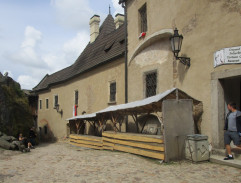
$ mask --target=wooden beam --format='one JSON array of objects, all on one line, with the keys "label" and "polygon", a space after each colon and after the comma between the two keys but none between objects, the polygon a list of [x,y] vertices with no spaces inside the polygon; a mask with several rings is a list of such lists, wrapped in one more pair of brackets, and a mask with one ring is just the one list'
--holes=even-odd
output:
[{"label": "wooden beam", "polygon": [[117,125],[117,120],[118,116],[116,117],[114,117],[113,113],[111,116],[111,120],[115,129],[113,130],[117,131],[115,130],[119,131],[121,130],[117,128],[116,123]]},{"label": "wooden beam", "polygon": [[137,119],[137,113],[134,113],[131,115],[135,123],[137,130],[138,134],[139,132],[139,127]]},{"label": "wooden beam", "polygon": [[159,146],[155,146],[147,144],[144,144],[132,141],[133,142],[128,141],[113,139],[108,138],[104,137],[103,138],[103,144],[107,143],[104,141],[111,142],[113,143],[111,144],[119,144],[129,146],[142,148],[151,150],[160,151],[164,151],[164,149],[163,145],[159,144]]},{"label": "wooden beam", "polygon": [[84,144],[80,144],[72,142],[70,142],[70,144],[75,146],[84,147],[95,149],[99,149],[100,150],[104,148],[97,146],[93,146]]},{"label": "wooden beam", "polygon": [[72,142],[80,144],[92,145],[97,146],[102,146],[102,142],[99,143],[95,142],[87,141],[79,140],[75,140],[71,139],[70,142]]},{"label": "wooden beam", "polygon": [[113,151],[114,149],[115,148],[103,145],[103,149],[108,150],[109,150]]},{"label": "wooden beam", "polygon": [[75,139],[86,140],[99,142],[103,139],[100,137],[93,136],[81,135],[76,135],[72,134],[68,137],[71,139]]},{"label": "wooden beam", "polygon": [[114,143],[111,143],[103,141],[103,145],[105,146],[114,147]]},{"label": "wooden beam", "polygon": [[123,146],[119,145],[115,145],[114,148],[114,150],[122,151],[126,152],[140,155],[153,158],[158,159],[164,160],[164,153],[159,152],[155,153],[157,152],[152,152],[144,150],[138,149],[136,148]]},{"label": "wooden beam", "polygon": [[161,138],[157,138],[147,137],[143,135],[136,135],[128,133],[117,133],[103,132],[102,135],[104,137],[108,137],[117,139],[130,140],[134,141],[147,142],[153,142],[160,143],[160,144],[164,143],[163,139]]}]

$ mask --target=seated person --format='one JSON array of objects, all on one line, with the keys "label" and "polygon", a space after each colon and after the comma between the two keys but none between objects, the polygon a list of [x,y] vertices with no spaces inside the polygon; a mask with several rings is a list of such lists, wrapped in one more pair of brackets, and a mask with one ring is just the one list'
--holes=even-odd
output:
[{"label": "seated person", "polygon": [[19,135],[19,141],[20,141],[26,146],[24,147],[31,149],[29,148],[34,148],[30,142],[29,142],[25,136],[24,138],[21,132]]}]

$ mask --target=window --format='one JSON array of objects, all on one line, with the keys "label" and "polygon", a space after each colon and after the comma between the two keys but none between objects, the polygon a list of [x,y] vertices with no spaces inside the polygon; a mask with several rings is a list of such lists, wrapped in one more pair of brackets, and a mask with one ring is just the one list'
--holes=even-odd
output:
[{"label": "window", "polygon": [[54,98],[54,107],[58,105],[58,95],[55,95]]},{"label": "window", "polygon": [[48,131],[46,124],[44,127],[44,134],[47,134],[47,129]]},{"label": "window", "polygon": [[39,100],[39,109],[42,109],[42,100]]},{"label": "window", "polygon": [[146,4],[145,4],[139,9],[140,23],[140,32],[147,32],[147,17]]},{"label": "window", "polygon": [[75,105],[78,105],[78,90],[76,90],[75,93]]},{"label": "window", "polygon": [[116,100],[116,82],[111,82],[110,85],[110,102],[115,102]]},{"label": "window", "polygon": [[49,99],[46,99],[46,109],[50,108],[49,107]]},{"label": "window", "polygon": [[148,73],[145,75],[145,79],[146,89],[145,94],[146,98],[149,97],[156,95],[157,81],[157,73],[156,71],[154,72]]}]

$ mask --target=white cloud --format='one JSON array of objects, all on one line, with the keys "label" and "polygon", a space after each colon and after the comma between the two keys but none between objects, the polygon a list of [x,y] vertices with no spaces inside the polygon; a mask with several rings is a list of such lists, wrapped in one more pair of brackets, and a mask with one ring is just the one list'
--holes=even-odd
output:
[{"label": "white cloud", "polygon": [[89,36],[86,32],[82,31],[83,32],[78,32],[75,37],[69,40],[63,44],[62,50],[58,53],[54,54],[55,53],[49,53],[42,56],[42,60],[45,62],[49,69],[50,73],[52,73],[64,68],[74,63],[75,61],[81,53],[86,46],[89,41]]},{"label": "white cloud", "polygon": [[27,26],[25,29],[25,39],[22,44],[21,46],[22,48],[31,47],[35,47],[38,41],[40,41],[42,38],[42,34],[38,29],[37,31],[34,27],[30,26]]},{"label": "white cloud", "polygon": [[37,85],[39,81],[40,80],[35,79],[31,76],[27,75],[21,75],[17,78],[17,82],[19,82],[21,86],[22,89],[31,89],[32,87]]},{"label": "white cloud", "polygon": [[118,13],[124,14],[124,10],[120,4],[119,3],[118,4],[119,0],[112,0],[113,7],[115,8],[114,16],[115,15]]},{"label": "white cloud", "polygon": [[7,58],[20,65],[24,67],[28,72],[28,74],[23,74],[18,77],[17,81],[21,84],[22,88],[30,89],[34,87],[47,73],[50,74],[66,67],[74,63],[77,58],[86,46],[89,41],[89,35],[87,32],[83,31],[77,33],[76,36],[69,40],[64,43],[61,49],[45,53],[40,49],[38,48],[39,44],[42,40],[42,33],[38,30],[31,26],[27,26],[25,30],[24,39],[20,47],[16,52],[8,53]]},{"label": "white cloud", "polygon": [[55,8],[57,15],[57,19],[60,23],[61,24],[66,27],[76,28],[76,29],[80,30],[80,28],[88,28],[89,19],[94,13],[90,7],[89,2],[86,0],[51,0],[51,5]]},{"label": "white cloud", "polygon": [[11,53],[7,53],[6,56],[8,58],[14,62],[20,64],[25,64],[26,66],[35,67],[45,67],[41,61],[36,51],[40,42],[42,38],[42,33],[38,30],[31,26],[27,26],[25,29],[24,39],[18,51]]},{"label": "white cloud", "polygon": [[70,55],[72,55],[72,57],[76,57],[72,59],[76,59],[86,46],[88,43],[90,38],[89,33],[88,33],[84,31],[80,31],[82,32],[78,32],[76,36],[72,39],[68,41],[64,44],[63,49],[67,57],[66,59],[71,59],[67,56]]}]

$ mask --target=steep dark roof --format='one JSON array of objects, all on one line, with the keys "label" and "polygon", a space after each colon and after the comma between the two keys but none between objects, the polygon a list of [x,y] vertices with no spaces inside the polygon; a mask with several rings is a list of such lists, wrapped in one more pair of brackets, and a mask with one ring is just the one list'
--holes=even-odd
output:
[{"label": "steep dark roof", "polygon": [[77,59],[74,64],[68,67],[54,73],[50,75],[47,74],[40,82],[37,86],[32,89],[35,91],[39,91],[48,89],[49,87],[69,80],[81,74],[108,62],[113,61],[120,57],[124,55],[125,48],[124,39],[125,39],[124,34],[124,24],[117,29],[115,29],[114,18],[110,15],[108,15],[105,20],[101,26],[99,35],[93,43],[89,43],[81,54]]}]

